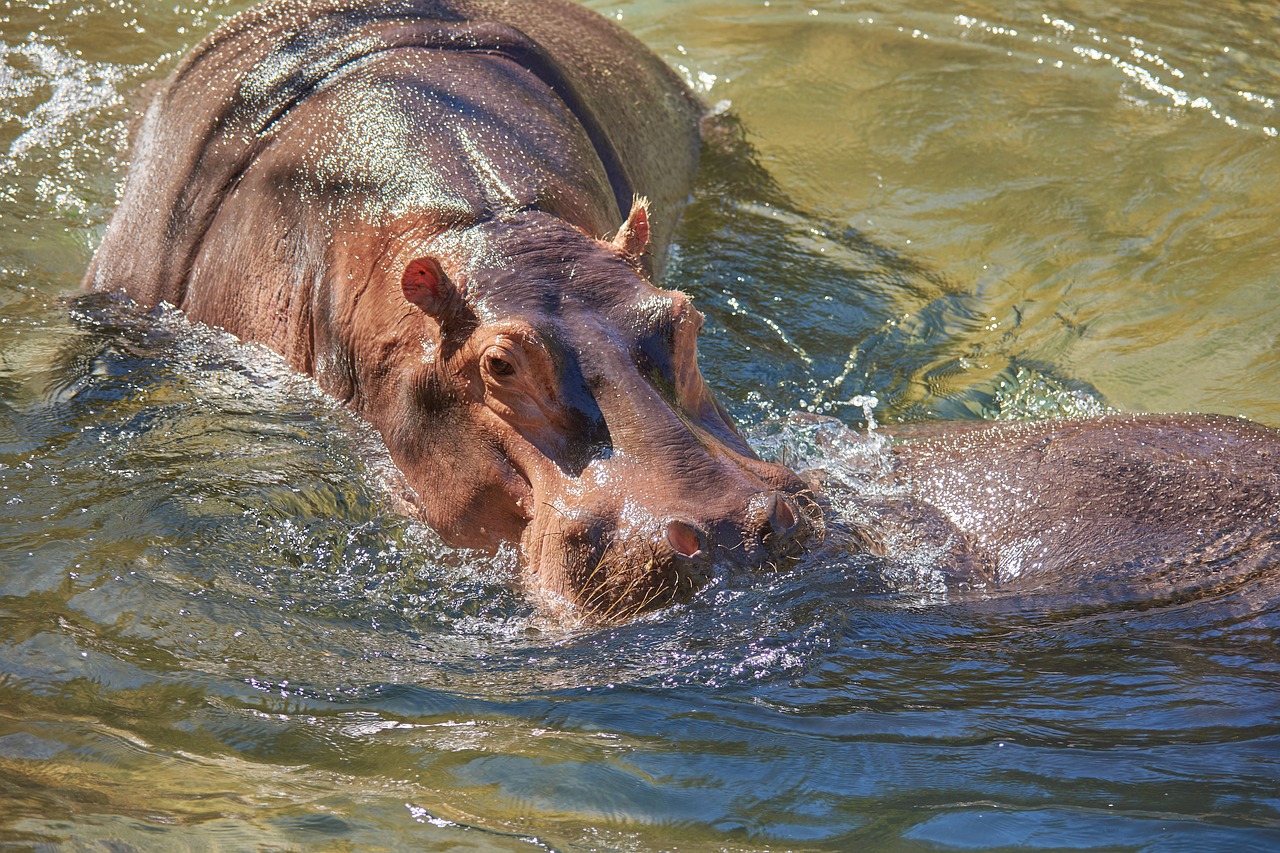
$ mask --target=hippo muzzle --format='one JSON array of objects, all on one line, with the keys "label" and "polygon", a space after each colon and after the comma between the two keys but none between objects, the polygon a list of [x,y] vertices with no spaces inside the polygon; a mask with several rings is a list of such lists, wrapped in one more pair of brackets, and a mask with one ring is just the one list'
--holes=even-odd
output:
[{"label": "hippo muzzle", "polygon": [[[792,472],[718,445],[719,457],[698,466],[697,472],[682,478],[671,470],[706,452],[691,428],[688,439],[696,447],[653,447],[644,456],[618,453],[591,463],[578,478],[552,478],[549,491],[535,490],[534,513],[520,541],[527,562],[526,583],[552,610],[570,610],[579,618],[597,622],[623,619],[688,598],[710,579],[716,566],[774,564],[796,555],[822,528],[821,513]],[[654,456],[680,463],[666,466],[652,463]]]}]

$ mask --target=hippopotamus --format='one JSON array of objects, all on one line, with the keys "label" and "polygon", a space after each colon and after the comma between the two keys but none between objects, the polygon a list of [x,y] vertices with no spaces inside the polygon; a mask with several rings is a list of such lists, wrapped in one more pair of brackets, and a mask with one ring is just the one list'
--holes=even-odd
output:
[{"label": "hippopotamus", "polygon": [[566,0],[274,0],[232,18],[194,49],[159,90],[140,121],[122,197],[85,277],[91,289],[124,292],[142,307],[170,303],[191,319],[272,348],[378,431],[412,493],[412,509],[450,545],[491,550],[505,542],[519,543],[527,584],[546,604],[603,620],[670,602],[700,585],[716,552],[751,564],[784,558],[821,522],[795,473],[758,459],[702,379],[695,344],[703,318],[685,294],[656,286],[672,231],[698,169],[703,106],[674,72],[614,23]]},{"label": "hippopotamus", "polygon": [[[140,306],[174,305],[188,317],[273,349],[378,432],[408,486],[410,508],[451,545],[491,550],[509,541],[519,546],[524,584],[546,606],[580,619],[622,619],[685,597],[707,580],[713,559],[755,565],[784,561],[822,537],[827,518],[810,482],[753,452],[698,370],[697,340],[702,318],[687,295],[660,285],[668,245],[697,171],[707,111],[677,75],[616,24],[565,0],[273,0],[230,19],[192,51],[158,90],[138,125],[123,194],[84,280],[90,289],[124,293]],[[1101,546],[1108,560],[1137,552],[1158,557],[1188,545],[1202,503],[1206,542],[1218,531],[1276,529],[1275,434],[1238,423],[1156,419],[982,432],[899,445],[894,478],[911,497],[880,502],[859,521],[852,538],[872,551],[902,528],[951,550],[957,583],[1008,583],[1011,551],[1021,547],[1027,574],[1053,571]],[[1071,471],[1090,458],[1088,486],[1073,489]],[[1167,502],[1209,488],[1165,521]],[[1196,436],[1219,435],[1211,455]],[[1133,523],[1103,524],[1121,514]]]}]

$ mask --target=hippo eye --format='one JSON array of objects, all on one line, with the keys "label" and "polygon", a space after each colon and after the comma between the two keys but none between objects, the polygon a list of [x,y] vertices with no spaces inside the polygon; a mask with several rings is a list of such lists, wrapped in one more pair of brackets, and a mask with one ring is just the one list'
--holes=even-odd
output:
[{"label": "hippo eye", "polygon": [[512,362],[503,357],[500,353],[492,352],[485,355],[485,364],[488,371],[492,376],[503,377],[515,374],[515,367]]}]

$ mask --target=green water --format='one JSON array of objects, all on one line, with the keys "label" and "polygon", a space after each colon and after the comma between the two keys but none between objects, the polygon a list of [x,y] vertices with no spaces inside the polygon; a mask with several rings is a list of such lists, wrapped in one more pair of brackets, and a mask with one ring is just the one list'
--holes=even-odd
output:
[{"label": "green water", "polygon": [[[506,582],[514,561],[445,550],[429,531],[387,511],[380,449],[345,413],[267,354],[170,316],[132,317],[72,296],[111,210],[123,171],[129,113],[187,49],[241,3],[54,0],[0,5],[0,732],[0,847],[81,850],[1280,850],[1280,581],[1257,577],[1187,600],[1131,600],[1101,592],[950,601],[929,577],[868,578],[875,568],[829,549],[784,572],[719,578],[692,603],[614,629],[568,632],[546,623]],[[875,394],[877,421],[1030,417],[1108,411],[1221,411],[1280,426],[1280,192],[1280,19],[1270,3],[636,1],[589,4],[633,31],[742,121],[772,184],[738,163],[711,162],[683,223],[668,281],[689,291],[709,317],[702,349],[707,378],[757,439],[852,465],[779,419],[806,408],[862,425],[861,395]]]}]

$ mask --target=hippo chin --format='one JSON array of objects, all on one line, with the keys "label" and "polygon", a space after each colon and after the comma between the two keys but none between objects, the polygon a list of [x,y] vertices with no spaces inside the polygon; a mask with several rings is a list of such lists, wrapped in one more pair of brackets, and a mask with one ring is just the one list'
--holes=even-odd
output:
[{"label": "hippo chin", "polygon": [[755,564],[789,555],[822,524],[793,472],[757,459],[708,389],[697,366],[696,340],[703,319],[685,295],[652,284],[697,169],[703,108],[679,78],[634,39],[596,14],[563,0],[319,0],[267,3],[231,19],[192,52],[161,89],[142,119],[123,196],[85,279],[96,290],[123,291],[141,305],[176,304],[191,318],[275,349],[377,429],[415,494],[415,511],[451,544],[484,549],[519,542],[530,589],[584,618],[618,618],[673,601],[703,583],[713,554]]},{"label": "hippo chin", "polygon": [[[639,43],[599,16],[564,0],[278,0],[232,18],[191,53],[161,89],[141,121],[121,202],[85,278],[92,289],[125,292],[143,306],[172,303],[197,320],[271,347],[377,429],[414,493],[415,511],[451,544],[486,549],[518,542],[529,589],[571,618],[618,619],[677,600],[703,583],[716,556],[756,565],[789,557],[824,530],[822,514],[795,473],[754,455],[703,381],[695,352],[701,317],[685,295],[653,285],[698,164],[702,107],[679,79]],[[1263,428],[1158,419],[989,431],[897,449],[897,492],[862,512],[851,538],[873,552],[904,534],[950,554],[954,578],[969,584],[1009,582],[1015,556],[1021,573],[1066,572],[1093,554],[1114,562],[1237,547],[1276,546],[1278,438]]]}]

